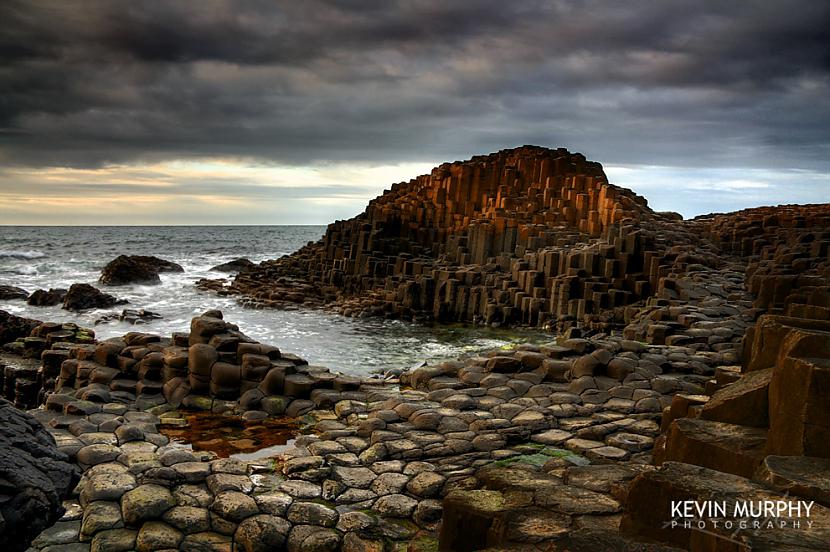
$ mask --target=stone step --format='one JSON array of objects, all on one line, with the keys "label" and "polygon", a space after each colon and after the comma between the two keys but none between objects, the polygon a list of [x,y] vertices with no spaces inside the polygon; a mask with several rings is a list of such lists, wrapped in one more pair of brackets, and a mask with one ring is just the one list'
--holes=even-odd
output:
[{"label": "stone step", "polygon": [[786,494],[796,496],[815,501],[830,508],[830,459],[799,456],[775,456],[771,455],[766,457],[754,474],[753,479],[758,481],[769,487]]},{"label": "stone step", "polygon": [[726,423],[764,428],[769,427],[769,387],[773,374],[772,368],[745,373],[741,378],[717,391],[704,405],[700,415],[701,419],[718,421]]},{"label": "stone step", "polygon": [[679,418],[672,423],[667,436],[664,461],[682,462],[710,468],[750,478],[765,456],[767,433],[765,429],[692,418]]}]

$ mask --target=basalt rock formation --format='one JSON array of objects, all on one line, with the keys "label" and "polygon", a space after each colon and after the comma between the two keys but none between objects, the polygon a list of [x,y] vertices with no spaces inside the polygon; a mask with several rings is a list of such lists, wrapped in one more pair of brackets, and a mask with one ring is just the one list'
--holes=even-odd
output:
[{"label": "basalt rock formation", "polygon": [[[267,550],[285,546],[289,551],[332,550],[435,549],[443,509],[448,549],[461,552],[483,543],[545,545],[566,538],[575,551],[643,544],[612,533],[610,526],[620,519],[623,484],[647,468],[662,408],[669,405],[675,392],[703,393],[703,384],[714,372],[719,357],[680,346],[652,346],[615,337],[604,340],[573,339],[490,352],[411,370],[396,380],[335,374],[272,346],[253,342],[214,310],[192,319],[190,331],[166,337],[138,332],[98,342],[80,342],[87,332],[56,324],[41,324],[29,339],[41,345],[36,380],[48,387],[43,408],[31,411],[49,428],[61,450],[85,470],[70,514],[32,543],[35,550],[49,551],[50,543],[90,543],[93,551],[127,547],[144,552],[163,548]],[[252,424],[274,416],[298,417],[308,430],[275,461],[249,463],[216,457],[206,451],[184,451],[159,432],[159,426],[181,427],[188,409],[241,416]],[[496,525],[473,538],[464,530],[473,512],[478,527]],[[703,373],[687,373],[693,363]]]},{"label": "basalt rock formation", "polygon": [[33,538],[40,532],[54,523],[63,513],[62,501],[74,487],[81,473],[57,447],[54,439],[39,422],[27,414],[16,409],[7,401],[0,397],[0,545],[5,550],[12,552],[25,550]]},{"label": "basalt rock formation", "polygon": [[[830,245],[830,212],[826,206],[787,206],[749,210],[710,218],[707,231],[720,248],[747,261],[746,286],[753,296],[753,311],[763,314],[744,336],[740,370],[719,368],[706,386],[706,394],[690,395],[678,394],[663,412],[660,437],[655,441],[654,462],[662,468],[634,479],[629,492],[629,505],[620,526],[628,534],[660,540],[692,550],[740,549],[826,549],[830,535],[827,522],[830,503],[830,318],[830,265],[827,258]],[[722,500],[731,506],[741,500],[814,500],[816,509],[810,517],[786,518],[780,531],[745,530],[734,532],[724,527],[677,527],[654,525],[654,511],[669,512],[671,500]],[[819,530],[805,533],[791,522],[814,524]]]},{"label": "basalt rock formation", "polygon": [[[551,325],[566,331],[545,343],[488,351],[403,372],[399,380],[337,375],[272,346],[254,342],[214,310],[192,319],[190,331],[166,337],[136,332],[96,343],[90,330],[43,323],[5,348],[40,361],[34,369],[17,367],[10,391],[24,404],[35,388],[44,407],[36,411],[63,450],[86,471],[78,490],[76,512],[39,537],[33,548],[45,552],[58,535],[71,534],[66,543],[90,543],[91,549],[286,550],[543,550],[594,551],[827,550],[830,544],[830,205],[780,206],[681,220],[678,215],[651,212],[642,198],[607,183],[600,166],[564,150],[525,147],[438,167],[432,174],[393,187],[356,218],[331,224],[325,236],[294,254],[244,270],[229,287],[218,280],[200,284],[261,307],[327,306],[348,314],[507,324]],[[309,432],[269,465],[222,459],[171,445],[157,426],[186,424],[181,408],[236,414],[253,423],[275,415],[299,418]],[[730,509],[743,501],[813,501],[810,516],[770,530],[688,525],[672,513],[673,501],[721,501]]]},{"label": "basalt rock formation", "polygon": [[12,353],[0,360],[0,393],[17,407],[22,409],[33,408],[44,401],[45,393],[54,389],[55,379],[50,370],[44,370],[43,366],[52,366],[67,357],[66,349],[75,345],[80,345],[94,341],[94,332],[81,328],[74,324],[43,323],[39,321],[19,318],[0,311],[0,318],[12,323],[14,332],[0,331],[0,337],[15,338],[1,346],[4,353]]},{"label": "basalt rock formation", "polygon": [[152,256],[134,256],[120,255],[105,266],[99,279],[102,284],[115,286],[133,283],[144,284],[160,284],[159,272],[183,272],[183,268],[176,263]]},{"label": "basalt rock formation", "polygon": [[163,318],[161,314],[143,309],[124,309],[121,313],[113,312],[107,313],[96,319],[94,323],[96,325],[112,321],[120,321],[129,323],[133,325],[138,325],[145,324],[154,320],[158,320]]},{"label": "basalt rock formation", "polygon": [[830,221],[830,204],[817,205],[790,205],[749,209],[734,213],[699,218],[707,222],[705,232],[723,254],[731,254],[746,260],[746,286],[755,297],[753,306],[771,313],[801,318],[830,320]]},{"label": "basalt rock formation", "polygon": [[263,306],[278,306],[293,303],[317,304],[336,301],[344,314],[361,313],[443,321],[471,321],[489,323],[543,325],[550,322],[623,320],[623,307],[653,295],[660,288],[660,279],[676,266],[694,262],[709,263],[707,258],[691,259],[687,253],[697,236],[673,223],[679,216],[652,212],[643,198],[608,183],[600,165],[568,151],[526,146],[460,162],[443,164],[427,175],[396,185],[375,200],[356,218],[331,224],[322,240],[281,259],[263,263],[237,276],[229,289]]},{"label": "basalt rock formation", "polygon": [[[651,397],[638,382],[675,396],[662,408],[661,435],[654,443],[654,461],[660,470],[596,473],[589,484],[612,491],[624,510],[620,533],[578,524],[575,512],[610,515],[602,500],[567,485],[573,469],[539,470],[528,476],[490,465],[476,473],[477,485],[445,497],[440,547],[444,550],[517,547],[546,542],[556,549],[627,548],[645,546],[627,539],[644,539],[692,550],[801,548],[821,551],[828,545],[830,426],[828,365],[830,332],[830,204],[766,207],[683,220],[677,214],[652,212],[642,198],[607,183],[600,166],[568,151],[526,147],[438,167],[429,175],[394,186],[354,219],[332,223],[321,241],[238,276],[230,286],[205,284],[256,306],[328,305],[343,313],[432,320],[556,326],[569,337],[580,336],[572,327],[623,334],[615,346],[588,339],[584,349],[543,349],[537,371],[518,359],[493,357],[480,365],[484,374],[465,365],[426,367],[405,376],[410,386],[437,391],[457,379],[511,395],[519,384],[503,389],[492,373],[541,371],[544,385],[566,384],[584,405],[603,400],[606,407],[648,412]],[[817,531],[805,534],[792,525],[777,533],[725,529],[670,527],[671,501],[718,498],[733,506],[738,499],[781,500],[791,496],[815,500]],[[604,433],[586,419],[585,442],[563,440],[593,460],[611,461],[621,444],[636,449],[642,441],[637,435],[601,440]],[[694,393],[648,371],[654,369],[704,377]]]},{"label": "basalt rock formation", "polygon": [[[203,288],[240,295],[247,304],[277,307],[327,305],[346,315],[375,315],[406,319],[553,326],[561,330],[576,325],[600,331],[628,324],[647,299],[678,296],[677,277],[723,268],[724,262],[740,262],[743,251],[724,238],[733,231],[750,244],[758,216],[747,212],[739,222],[732,215],[684,222],[678,214],[652,212],[644,198],[609,183],[600,165],[568,151],[527,146],[439,166],[427,175],[396,185],[369,203],[365,212],[350,220],[333,222],[319,242],[311,243],[290,256],[264,262],[237,276],[228,287],[211,280],[199,282]],[[786,215],[762,218],[763,224],[782,228],[807,221],[791,221]],[[771,269],[763,259],[758,266],[759,276]],[[750,246],[762,249],[760,241]]]},{"label": "basalt rock formation", "polygon": [[18,361],[4,368],[0,380],[5,396],[21,408],[32,408],[44,402],[47,409],[61,410],[71,394],[81,400],[95,403],[108,402],[118,397],[131,396],[147,408],[164,401],[174,405],[187,404],[201,397],[238,401],[248,408],[258,408],[263,399],[273,413],[288,412],[295,416],[322,405],[330,406],[343,399],[359,384],[359,379],[332,375],[326,368],[308,365],[306,361],[276,348],[258,343],[241,333],[237,326],[224,321],[220,311],[209,311],[192,320],[190,334],[175,334],[169,338],[132,331],[122,337],[95,342],[93,331],[70,324],[39,323],[25,336],[5,345],[4,349],[27,359],[40,359],[40,364]]},{"label": "basalt rock formation", "polygon": [[[458,552],[478,550],[641,550],[645,551],[779,549],[825,550],[830,542],[827,458],[800,455],[822,453],[826,398],[822,371],[802,371],[802,363],[786,360],[799,371],[794,385],[772,397],[776,379],[766,366],[783,358],[802,358],[814,366],[825,353],[820,336],[791,326],[792,317],[761,317],[753,335],[787,354],[767,354],[766,347],[753,348],[744,365],[755,367],[740,379],[740,366],[730,364],[740,353],[740,342],[730,337],[752,326],[752,298],[728,269],[707,274],[705,286],[719,286],[739,313],[730,313],[699,294],[699,273],[688,280],[679,277],[675,286],[646,311],[677,319],[673,344],[639,342],[619,335],[572,338],[491,351],[406,371],[398,381],[334,374],[269,345],[254,343],[214,310],[192,319],[190,331],[167,337],[135,332],[96,343],[79,343],[88,333],[45,323],[34,331],[52,344],[42,343],[38,381],[54,380],[55,391],[46,395],[44,408],[31,412],[49,428],[60,449],[86,470],[66,516],[32,543],[35,550],[47,552],[53,543],[90,544],[92,550],[128,549],[241,550],[443,550]],[[275,415],[299,418],[308,430],[275,460],[266,462],[217,459],[210,451],[184,451],[160,432],[159,426],[181,427],[191,409],[241,417],[252,425]],[[667,528],[671,500],[786,500],[786,494],[815,501],[809,518],[817,528],[742,534]],[[780,418],[790,437],[757,462],[758,452]]]}]

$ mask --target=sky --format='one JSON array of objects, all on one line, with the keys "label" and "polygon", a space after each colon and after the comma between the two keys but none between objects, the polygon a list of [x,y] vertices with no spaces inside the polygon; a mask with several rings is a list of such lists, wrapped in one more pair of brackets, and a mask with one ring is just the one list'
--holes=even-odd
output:
[{"label": "sky", "polygon": [[810,0],[720,2],[703,0],[630,1],[504,0],[209,0],[189,1],[83,0],[2,0],[0,10],[0,224],[320,224],[353,216],[393,182],[406,181],[442,163],[527,144],[568,148],[603,164],[610,181],[645,196],[654,210],[679,212],[688,217],[767,204],[830,202],[830,3]]}]

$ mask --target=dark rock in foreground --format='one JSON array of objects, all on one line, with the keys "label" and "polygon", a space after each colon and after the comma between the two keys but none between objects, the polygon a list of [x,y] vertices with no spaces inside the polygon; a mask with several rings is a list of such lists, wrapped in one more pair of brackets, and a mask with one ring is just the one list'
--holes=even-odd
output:
[{"label": "dark rock in foreground", "polygon": [[0,399],[0,472],[0,544],[6,552],[25,550],[32,539],[40,532],[54,523],[62,513],[61,501],[76,484],[80,475],[77,467],[69,462],[64,454],[58,451],[54,439],[37,420],[13,407],[8,401]]},{"label": "dark rock in foreground", "polygon": [[239,258],[213,267],[209,270],[224,272],[243,272],[257,265],[246,258]]},{"label": "dark rock in foreground", "polygon": [[4,344],[15,340],[20,337],[24,337],[28,336],[34,328],[42,323],[37,320],[20,317],[9,313],[5,311],[0,310],[0,343]]},{"label": "dark rock in foreground", "polygon": [[69,289],[65,296],[62,308],[75,311],[98,308],[108,308],[116,305],[128,303],[126,300],[121,300],[110,294],[105,293],[88,284],[73,284]]},{"label": "dark rock in foreground", "polygon": [[183,268],[176,263],[152,256],[133,256],[121,255],[105,266],[99,279],[100,283],[108,285],[125,285],[133,283],[146,284],[160,284],[159,272],[183,272]]}]

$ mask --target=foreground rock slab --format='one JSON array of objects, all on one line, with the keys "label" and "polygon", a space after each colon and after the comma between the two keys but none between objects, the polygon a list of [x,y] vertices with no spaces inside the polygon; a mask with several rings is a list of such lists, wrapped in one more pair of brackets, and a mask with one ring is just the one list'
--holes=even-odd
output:
[{"label": "foreground rock slab", "polygon": [[67,456],[59,451],[52,437],[37,420],[13,407],[8,401],[0,398],[0,491],[0,544],[5,550],[14,551],[25,550],[30,541],[42,531],[53,524],[63,513],[62,501],[71,492],[78,480],[81,471],[68,461]]}]

